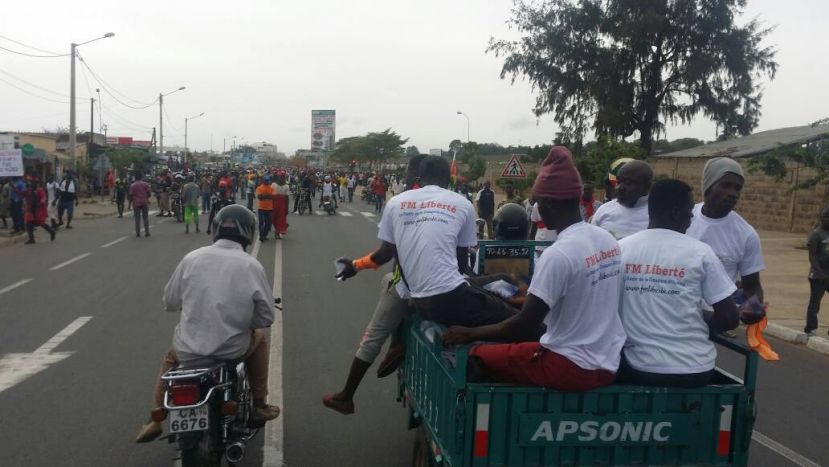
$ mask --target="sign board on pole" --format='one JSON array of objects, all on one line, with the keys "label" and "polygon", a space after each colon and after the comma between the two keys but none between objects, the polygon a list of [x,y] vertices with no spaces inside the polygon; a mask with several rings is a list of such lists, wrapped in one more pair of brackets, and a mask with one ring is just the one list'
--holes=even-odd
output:
[{"label": "sign board on pole", "polygon": [[0,150],[0,177],[17,176],[23,176],[24,174],[22,151],[19,149],[7,149],[3,150]]},{"label": "sign board on pole", "polygon": [[334,149],[335,143],[336,110],[312,110],[312,151],[330,151]]},{"label": "sign board on pole", "polygon": [[520,161],[518,155],[513,155],[509,161],[504,168],[501,177],[506,178],[526,178],[527,176],[523,166]]}]

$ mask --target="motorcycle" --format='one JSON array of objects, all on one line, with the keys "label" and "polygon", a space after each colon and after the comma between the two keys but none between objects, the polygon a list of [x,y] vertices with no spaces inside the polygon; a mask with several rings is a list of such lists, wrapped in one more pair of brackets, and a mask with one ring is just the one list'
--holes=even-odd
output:
[{"label": "motorcycle", "polygon": [[171,194],[171,208],[173,212],[175,218],[177,222],[183,222],[183,210],[182,206],[181,195],[179,191],[173,191]]},{"label": "motorcycle", "polygon": [[[251,420],[253,408],[253,396],[244,362],[214,361],[207,365],[200,365],[188,368],[179,367],[169,370],[161,378],[166,386],[163,403],[164,408],[155,410],[152,415],[155,420],[160,421],[169,418],[170,443],[177,443],[180,451],[182,467],[193,467],[202,466],[221,467],[223,457],[231,466],[243,460],[248,442],[255,437],[264,424],[254,425]],[[276,298],[274,307],[281,310],[281,299]]]},{"label": "motorcycle", "polygon": [[326,196],[323,196],[323,206],[325,211],[330,215],[334,215],[336,211],[335,210],[334,204],[331,198],[332,197],[328,195],[324,195]]}]

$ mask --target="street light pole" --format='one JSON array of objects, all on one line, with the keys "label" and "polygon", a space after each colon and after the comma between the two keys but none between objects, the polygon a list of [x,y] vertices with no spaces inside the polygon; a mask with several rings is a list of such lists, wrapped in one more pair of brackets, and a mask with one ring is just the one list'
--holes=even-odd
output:
[{"label": "street light pole", "polygon": [[173,91],[166,93],[159,93],[159,155],[163,157],[164,153],[163,132],[163,99],[164,97],[187,88],[184,86],[182,86],[177,89]]},{"label": "street light pole", "polygon": [[468,116],[464,113],[460,111],[457,111],[457,114],[465,117],[467,121],[467,141],[469,144],[470,140],[470,120]]},{"label": "street light pole", "polygon": [[206,114],[203,112],[198,115],[191,117],[185,117],[185,134],[184,151],[185,163],[188,162],[189,157],[188,156],[188,121],[194,119],[198,118]]},{"label": "street light pole", "polygon": [[75,75],[75,69],[76,51],[77,47],[100,39],[113,37],[114,33],[109,32],[100,37],[84,42],[77,44],[71,42],[70,49],[70,117],[69,140],[69,154],[72,165],[72,170],[76,169],[76,160],[75,147],[77,143],[76,134],[76,95],[75,86],[76,82]]}]

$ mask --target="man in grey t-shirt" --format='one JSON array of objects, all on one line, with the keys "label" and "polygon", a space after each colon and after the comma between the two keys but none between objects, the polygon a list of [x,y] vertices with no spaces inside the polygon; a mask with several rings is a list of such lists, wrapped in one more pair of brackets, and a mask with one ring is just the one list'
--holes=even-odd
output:
[{"label": "man in grey t-shirt", "polygon": [[189,233],[189,227],[190,223],[194,223],[197,234],[199,231],[199,202],[201,194],[200,188],[195,182],[195,176],[191,174],[187,177],[187,182],[183,187],[181,193],[184,212],[185,233]]}]

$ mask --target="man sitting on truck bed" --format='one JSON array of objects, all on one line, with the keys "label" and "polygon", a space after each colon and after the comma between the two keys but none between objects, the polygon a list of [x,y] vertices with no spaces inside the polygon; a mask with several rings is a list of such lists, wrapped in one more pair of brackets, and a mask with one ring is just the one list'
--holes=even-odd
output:
[{"label": "man sitting on truck bed", "polygon": [[[483,344],[474,346],[469,350],[471,364],[478,366],[485,376],[503,382],[538,385],[568,391],[584,391],[610,384],[614,381],[625,336],[618,310],[622,274],[619,245],[610,233],[582,220],[578,202],[582,192],[582,183],[568,148],[557,146],[552,148],[542,165],[533,188],[541,216],[547,227],[558,232],[557,242],[545,249],[537,263],[523,308],[518,314],[500,323],[475,328],[451,327],[444,332],[443,341],[448,344],[465,343],[484,340],[514,342],[509,344]],[[539,341],[526,342],[534,339],[541,324],[546,324],[546,332]]]},{"label": "man sitting on truck bed", "polygon": [[[731,297],[736,288],[712,249],[708,245],[685,234],[691,222],[694,204],[690,186],[678,180],[667,179],[656,182],[649,193],[649,228],[621,240],[624,285],[620,313],[627,336],[617,382],[657,386],[698,387],[708,383],[715,372],[716,349],[708,334],[734,329],[739,324],[739,315]],[[706,316],[703,310],[703,302],[712,306],[714,311]]]}]

